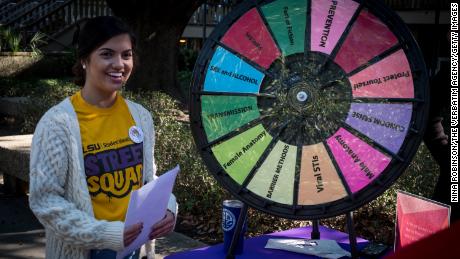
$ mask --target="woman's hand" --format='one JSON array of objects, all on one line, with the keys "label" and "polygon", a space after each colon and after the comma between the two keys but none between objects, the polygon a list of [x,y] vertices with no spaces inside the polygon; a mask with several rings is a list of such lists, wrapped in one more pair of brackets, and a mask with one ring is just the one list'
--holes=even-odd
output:
[{"label": "woman's hand", "polygon": [[175,220],[175,216],[172,212],[168,210],[164,218],[153,226],[152,225],[151,231],[149,235],[150,240],[164,236],[170,232],[174,229]]},{"label": "woman's hand", "polygon": [[141,232],[143,227],[143,223],[136,223],[138,224],[131,225],[129,226],[124,228],[124,233],[123,238],[125,248],[126,247],[130,245],[138,236]]}]

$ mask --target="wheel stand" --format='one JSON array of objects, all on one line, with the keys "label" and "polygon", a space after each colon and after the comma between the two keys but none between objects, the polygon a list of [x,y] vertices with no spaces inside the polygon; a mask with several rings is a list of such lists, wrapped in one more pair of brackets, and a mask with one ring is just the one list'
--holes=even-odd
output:
[{"label": "wheel stand", "polygon": [[[247,216],[248,206],[243,202],[243,206],[237,221],[236,228],[232,238],[231,244],[226,256],[226,259],[235,259],[235,254],[234,254],[239,237],[241,233],[244,221]],[[350,250],[352,258],[359,258],[359,253],[357,247],[357,241],[355,231],[354,229],[353,214],[352,212],[346,212],[346,226],[349,237],[350,246]],[[313,223],[311,235],[311,239],[320,239],[319,220],[313,220],[312,223]]]},{"label": "wheel stand", "polygon": [[[346,215],[346,226],[349,237],[350,247],[351,257],[354,258],[359,258],[359,252],[357,248],[357,242],[356,235],[354,230],[353,213],[351,212],[347,212]],[[313,220],[312,223],[313,223],[311,235],[311,239],[320,239],[319,222],[319,220]]]}]

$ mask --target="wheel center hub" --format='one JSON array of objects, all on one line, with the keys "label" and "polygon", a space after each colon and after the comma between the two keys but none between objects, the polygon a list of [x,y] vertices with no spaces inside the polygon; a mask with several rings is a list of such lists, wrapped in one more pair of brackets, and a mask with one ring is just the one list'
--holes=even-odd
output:
[{"label": "wheel center hub", "polygon": [[326,55],[316,52],[310,52],[302,54],[294,54],[286,57],[283,61],[276,62],[269,68],[270,76],[264,82],[260,92],[271,94],[277,98],[262,98],[258,104],[261,113],[268,118],[262,122],[265,128],[272,129],[273,135],[279,134],[279,139],[291,145],[308,145],[320,143],[336,132],[346,119],[351,106],[352,94],[349,80],[340,80],[346,77],[346,72]]},{"label": "wheel center hub", "polygon": [[310,86],[302,82],[295,85],[289,89],[287,99],[288,97],[288,102],[290,107],[291,107],[296,111],[301,114],[306,112],[310,106],[314,103],[314,89]]},{"label": "wheel center hub", "polygon": [[306,102],[309,96],[307,92],[303,91],[299,91],[297,94],[297,96],[296,96],[298,101],[301,102]]}]

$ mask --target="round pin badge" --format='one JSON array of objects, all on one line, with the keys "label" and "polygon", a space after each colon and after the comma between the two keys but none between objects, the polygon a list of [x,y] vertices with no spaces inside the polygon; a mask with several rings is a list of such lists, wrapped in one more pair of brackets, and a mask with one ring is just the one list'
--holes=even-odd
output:
[{"label": "round pin badge", "polygon": [[133,126],[129,128],[129,136],[132,141],[136,143],[140,143],[143,142],[143,138],[144,136],[141,128],[140,128],[136,126]]}]

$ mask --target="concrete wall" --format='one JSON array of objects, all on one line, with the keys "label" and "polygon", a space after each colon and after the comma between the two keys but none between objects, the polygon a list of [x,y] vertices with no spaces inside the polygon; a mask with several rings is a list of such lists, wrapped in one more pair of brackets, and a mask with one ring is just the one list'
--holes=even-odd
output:
[{"label": "concrete wall", "polygon": [[39,57],[33,56],[31,52],[18,52],[14,53],[10,52],[0,52],[0,77],[8,77],[16,75],[22,71],[30,67],[39,60]]},{"label": "concrete wall", "polygon": [[72,76],[71,68],[74,62],[74,59],[70,53],[58,52],[60,53],[47,53],[42,56],[35,56],[30,52],[18,52],[14,53],[8,52],[0,52],[0,77],[27,77],[44,78],[55,77]]}]

